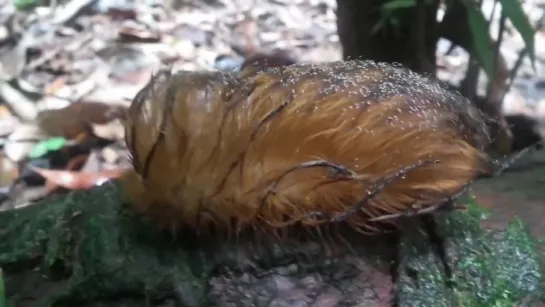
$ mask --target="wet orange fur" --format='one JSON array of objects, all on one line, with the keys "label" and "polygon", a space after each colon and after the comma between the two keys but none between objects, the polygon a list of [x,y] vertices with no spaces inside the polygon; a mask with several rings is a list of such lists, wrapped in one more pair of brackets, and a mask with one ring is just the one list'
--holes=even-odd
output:
[{"label": "wet orange fur", "polygon": [[[217,72],[181,72],[174,75],[160,74],[133,101],[126,120],[126,140],[134,160],[135,170],[122,178],[122,186],[135,211],[145,214],[163,227],[174,229],[183,226],[203,230],[212,225],[230,230],[248,227],[275,228],[300,222],[307,225],[327,223],[326,219],[305,218],[305,214],[320,210],[329,215],[348,210],[364,196],[372,181],[396,172],[399,168],[429,159],[439,161],[412,170],[405,176],[394,181],[347,221],[349,225],[367,233],[376,233],[380,224],[369,223],[370,218],[403,211],[415,205],[426,208],[455,193],[480,174],[489,170],[488,157],[484,151],[490,141],[481,113],[465,99],[432,81],[402,68],[380,63],[354,61],[272,68],[259,72],[253,70],[231,75]],[[320,167],[295,170],[281,179],[270,194],[271,184],[290,168],[305,162],[321,159],[341,165],[358,174],[357,180],[335,180],[331,169]]]}]

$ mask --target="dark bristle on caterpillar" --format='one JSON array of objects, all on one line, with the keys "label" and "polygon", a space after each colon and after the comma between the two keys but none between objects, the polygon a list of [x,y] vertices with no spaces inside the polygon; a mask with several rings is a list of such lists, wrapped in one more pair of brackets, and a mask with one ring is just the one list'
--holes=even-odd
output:
[{"label": "dark bristle on caterpillar", "polygon": [[129,109],[125,124],[127,145],[131,153],[134,169],[121,178],[122,187],[133,209],[169,231],[186,228],[205,233],[212,229],[223,229],[227,233],[250,229],[278,230],[295,224],[305,227],[342,223],[364,234],[376,234],[396,227],[396,217],[411,211],[432,212],[448,205],[449,200],[477,178],[493,171],[494,164],[486,151],[491,142],[484,115],[465,98],[439,83],[399,66],[369,61],[342,61],[317,64],[305,64],[245,70],[239,73],[197,72],[158,73],[134,99]]}]

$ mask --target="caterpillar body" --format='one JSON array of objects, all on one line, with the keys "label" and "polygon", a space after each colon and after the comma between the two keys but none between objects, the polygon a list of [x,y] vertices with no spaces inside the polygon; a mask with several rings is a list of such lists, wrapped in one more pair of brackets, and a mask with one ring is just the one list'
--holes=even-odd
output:
[{"label": "caterpillar body", "polygon": [[136,96],[128,111],[125,124],[126,139],[134,167],[120,181],[133,209],[153,220],[160,226],[171,229],[186,228],[202,231],[219,228],[231,231],[239,231],[248,228],[277,229],[296,224],[311,227],[340,221],[365,234],[376,234],[397,225],[394,217],[406,211],[432,212],[482,174],[490,172],[492,163],[485,150],[491,142],[483,114],[465,98],[440,83],[395,65],[370,61],[342,61],[318,64],[305,64],[244,70],[240,73],[198,72],[158,73]]}]

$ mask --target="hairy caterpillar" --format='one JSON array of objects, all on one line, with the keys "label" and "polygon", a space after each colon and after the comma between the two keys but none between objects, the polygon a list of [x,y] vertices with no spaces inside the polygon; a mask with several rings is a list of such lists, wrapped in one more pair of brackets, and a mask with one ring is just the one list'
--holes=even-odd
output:
[{"label": "hairy caterpillar", "polygon": [[311,65],[307,64],[244,70],[240,73],[198,72],[159,73],[138,93],[128,111],[125,124],[127,145],[130,151],[134,168],[121,179],[123,188],[133,208],[165,228],[176,229],[183,227],[203,231],[218,228],[237,231],[247,228],[277,229],[295,224],[310,226],[341,221],[363,233],[374,234],[395,225],[395,218],[408,212],[415,214],[431,212],[442,207],[476,178],[492,171],[491,160],[485,152],[491,141],[483,114],[465,98],[439,83],[399,66],[369,61],[343,61]]}]

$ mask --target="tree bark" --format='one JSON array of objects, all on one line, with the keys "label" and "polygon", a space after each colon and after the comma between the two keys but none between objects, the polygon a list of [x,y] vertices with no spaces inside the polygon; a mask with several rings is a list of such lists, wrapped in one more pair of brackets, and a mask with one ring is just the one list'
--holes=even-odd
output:
[{"label": "tree bark", "polygon": [[437,39],[436,30],[436,17],[438,5],[438,0],[431,5],[420,5],[413,8],[405,8],[394,11],[391,16],[400,22],[396,25],[385,23],[377,28],[384,16],[381,8],[385,1],[381,0],[337,0],[337,24],[339,37],[343,48],[343,55],[344,59],[355,58],[361,58],[384,62],[398,62],[415,71],[435,75],[436,66],[435,56]]}]

